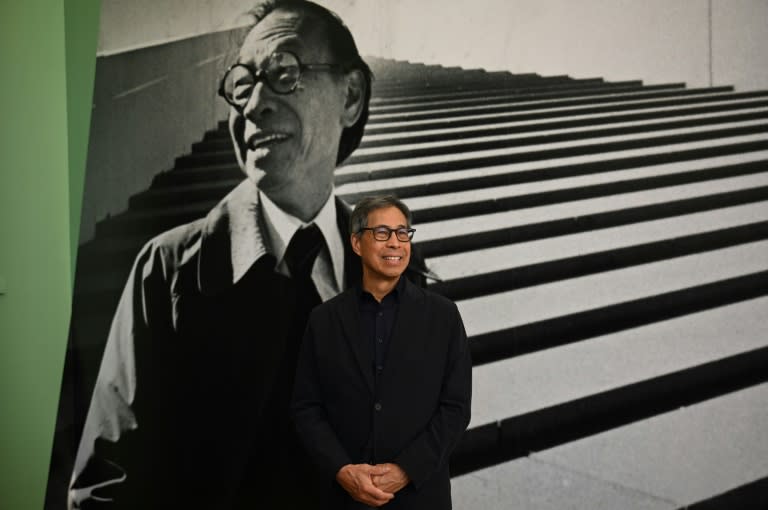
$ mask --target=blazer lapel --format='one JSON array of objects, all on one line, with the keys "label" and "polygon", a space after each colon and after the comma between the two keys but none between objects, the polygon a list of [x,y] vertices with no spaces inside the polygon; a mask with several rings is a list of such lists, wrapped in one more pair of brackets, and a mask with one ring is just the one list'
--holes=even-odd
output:
[{"label": "blazer lapel", "polygon": [[361,285],[362,275],[362,264],[360,258],[352,249],[349,237],[349,218],[351,213],[350,206],[336,196],[337,226],[338,226],[344,248],[344,255],[345,289],[352,288]]},{"label": "blazer lapel", "polygon": [[372,394],[374,391],[374,384],[372,368],[373,353],[369,344],[363,337],[360,324],[357,297],[357,292],[354,290],[348,290],[343,295],[343,299],[341,305],[338,309],[339,317],[345,337],[353,353],[363,378]]}]

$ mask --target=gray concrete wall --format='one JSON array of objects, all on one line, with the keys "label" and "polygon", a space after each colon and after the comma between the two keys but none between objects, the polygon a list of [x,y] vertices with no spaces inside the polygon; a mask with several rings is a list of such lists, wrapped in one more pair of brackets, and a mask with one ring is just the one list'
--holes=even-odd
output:
[{"label": "gray concrete wall", "polygon": [[[355,34],[362,52],[369,55],[462,66],[550,74],[570,74],[576,77],[603,76],[613,80],[642,78],[650,83],[682,81],[692,86],[715,84],[732,84],[741,89],[768,88],[768,67],[762,64],[768,45],[768,0],[756,0],[581,0],[316,0],[339,13]],[[106,54],[223,29],[242,23],[241,14],[251,3],[245,0],[103,0],[99,52]]]},{"label": "gray concrete wall", "polygon": [[226,117],[226,105],[216,94],[218,80],[227,60],[226,53],[237,46],[237,38],[230,30],[97,58],[93,105],[80,234],[80,243],[92,239],[96,222],[125,210],[130,196],[148,188],[154,176],[173,167],[175,158],[189,152],[191,144],[200,140],[204,133]]},{"label": "gray concrete wall", "polygon": [[768,0],[714,0],[712,11],[712,19],[713,23],[712,36],[713,55],[712,70],[715,84],[734,84],[740,89],[768,89],[768,15]]},{"label": "gray concrete wall", "polygon": [[[100,32],[97,51],[99,55],[119,53],[131,49],[146,47],[239,26],[248,20],[242,15],[255,3],[250,0],[101,0],[101,13]],[[362,22],[376,3],[385,4],[379,0],[315,0],[319,3],[335,11],[352,27],[360,27]]]}]

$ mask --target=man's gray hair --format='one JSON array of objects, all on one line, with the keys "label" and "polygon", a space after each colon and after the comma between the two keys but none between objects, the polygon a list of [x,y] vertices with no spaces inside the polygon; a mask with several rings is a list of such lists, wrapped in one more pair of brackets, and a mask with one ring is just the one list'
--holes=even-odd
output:
[{"label": "man's gray hair", "polygon": [[412,214],[409,208],[400,200],[395,196],[391,194],[386,195],[368,196],[358,201],[351,215],[349,226],[350,234],[359,234],[367,225],[368,214],[374,210],[391,207],[396,207],[402,212],[406,219],[407,224],[406,226],[410,227],[412,223]]}]

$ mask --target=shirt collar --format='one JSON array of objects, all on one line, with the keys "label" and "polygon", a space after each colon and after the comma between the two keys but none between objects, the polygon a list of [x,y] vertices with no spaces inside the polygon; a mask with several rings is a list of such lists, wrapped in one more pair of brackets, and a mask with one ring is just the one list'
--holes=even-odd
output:
[{"label": "shirt collar", "polygon": [[321,231],[329,249],[337,289],[343,289],[344,265],[343,254],[344,250],[337,224],[336,206],[333,189],[323,206],[315,217],[306,223],[284,211],[271,200],[266,194],[259,190],[258,194],[261,207],[262,217],[265,227],[265,239],[268,251],[277,259],[276,268],[280,268],[284,263],[283,259],[289,243],[297,230],[314,222]]},{"label": "shirt collar", "polygon": [[[245,179],[207,213],[205,218],[199,220],[200,234],[185,250],[182,263],[187,264],[197,254],[197,279],[200,292],[205,295],[215,295],[235,284],[258,262],[269,259],[273,270],[275,262],[274,256],[269,252],[267,239],[268,230],[259,198],[260,192],[250,179]],[[331,209],[326,203],[318,216],[319,226],[328,244],[334,275],[337,280],[338,291],[344,288],[345,263],[352,275],[350,283],[359,281],[360,266],[349,260],[351,249],[343,244],[340,231],[345,229],[337,225],[336,221],[347,222],[334,217],[337,212],[347,219],[350,212],[347,205],[330,194]],[[327,220],[328,216],[332,218],[331,226]]]},{"label": "shirt collar", "polygon": [[204,219],[199,244],[198,284],[202,293],[213,295],[238,282],[258,260],[268,253],[265,244],[260,226],[262,222],[256,185],[246,178],[212,209]]},{"label": "shirt collar", "polygon": [[[381,305],[391,302],[394,303],[399,303],[402,294],[404,290],[406,276],[401,275],[395,287],[386,295],[382,298]],[[379,304],[371,293],[370,293],[363,288],[362,283],[357,288],[358,298],[362,304],[367,301]]]}]

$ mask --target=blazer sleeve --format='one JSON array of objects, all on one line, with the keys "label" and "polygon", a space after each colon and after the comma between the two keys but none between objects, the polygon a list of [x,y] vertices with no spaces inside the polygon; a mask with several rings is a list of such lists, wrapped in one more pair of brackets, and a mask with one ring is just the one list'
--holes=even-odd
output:
[{"label": "blazer sleeve", "polygon": [[68,494],[68,508],[125,508],[129,500],[138,497],[142,468],[137,468],[136,463],[142,452],[147,453],[146,445],[142,443],[143,430],[139,429],[140,425],[135,406],[138,388],[136,375],[142,358],[142,351],[150,339],[150,323],[154,300],[162,293],[162,262],[150,243],[139,254],[123,291],[110,329],[76,457]]},{"label": "blazer sleeve", "polygon": [[322,330],[318,323],[320,322],[319,309],[316,308],[311,315],[306,329],[299,355],[292,402],[292,414],[297,431],[309,455],[324,475],[332,479],[343,466],[353,462],[329,423],[320,391],[320,382],[318,376],[315,353],[316,345],[316,332]]},{"label": "blazer sleeve", "polygon": [[425,429],[419,434],[393,459],[408,475],[417,490],[433,473],[447,464],[451,453],[458,443],[470,420],[471,414],[471,400],[472,368],[470,351],[464,326],[456,305],[452,302],[446,320],[452,324],[450,337],[446,343],[449,350],[448,360],[437,408]]}]

